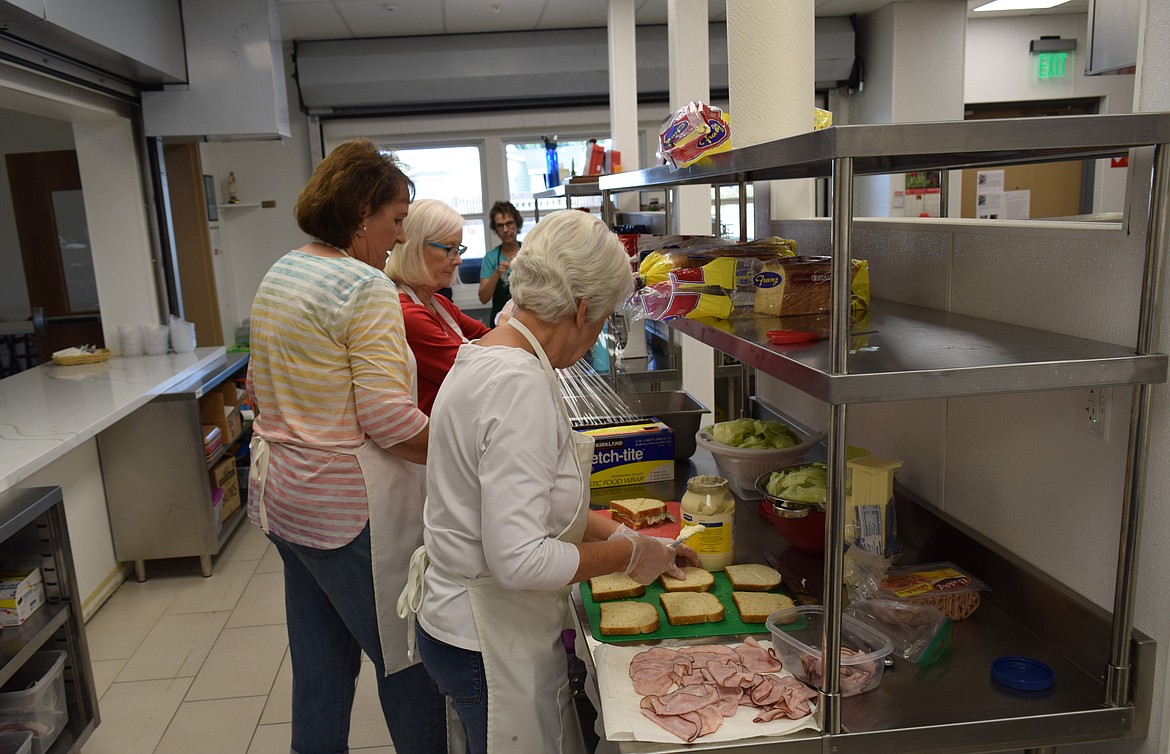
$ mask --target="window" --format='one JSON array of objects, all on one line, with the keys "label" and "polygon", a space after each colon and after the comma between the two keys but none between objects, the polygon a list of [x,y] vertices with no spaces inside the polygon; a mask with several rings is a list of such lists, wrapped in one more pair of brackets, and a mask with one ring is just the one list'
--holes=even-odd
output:
[{"label": "window", "polygon": [[414,181],[416,199],[435,199],[443,202],[464,216],[463,242],[468,248],[464,260],[481,259],[487,250],[486,228],[483,218],[485,210],[483,198],[483,169],[482,150],[478,145],[396,149],[395,153],[403,171]]},{"label": "window", "polygon": [[[546,162],[546,151],[542,140],[505,143],[505,153],[509,198],[525,218],[522,234],[532,228],[534,215],[534,193],[545,190]],[[562,178],[574,175],[584,175],[587,168],[587,139],[573,140],[558,140],[557,152],[559,167]],[[597,214],[601,210],[601,197],[574,198],[574,207],[586,207]],[[541,199],[540,208],[542,213],[565,208],[564,199]],[[597,144],[608,150],[612,148],[612,139],[598,139]]]},{"label": "window", "polygon": [[[718,224],[718,235],[726,240],[740,241],[741,235],[739,207],[740,191],[738,185],[721,185],[712,188],[713,208],[713,224]],[[754,238],[754,184],[749,182],[745,187],[747,239]]]}]

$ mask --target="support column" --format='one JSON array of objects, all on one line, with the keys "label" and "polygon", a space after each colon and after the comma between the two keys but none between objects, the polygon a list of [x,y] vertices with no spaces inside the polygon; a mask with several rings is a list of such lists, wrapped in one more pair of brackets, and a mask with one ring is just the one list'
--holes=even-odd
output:
[{"label": "support column", "polygon": [[[668,32],[670,107],[673,111],[692,99],[710,103],[710,75],[708,15],[707,3],[694,0],[668,0]],[[697,400],[715,410],[714,349],[693,338],[682,337],[682,387]],[[675,189],[673,212],[676,225],[672,232],[706,235],[712,232],[710,190],[709,186],[682,186]]]},{"label": "support column", "polygon": [[[613,141],[613,148],[620,151],[623,171],[635,171],[641,168],[642,162],[639,150],[638,123],[635,0],[610,0],[608,8],[608,39],[610,134]],[[638,211],[638,192],[622,192],[616,195],[617,208],[621,211]]]},{"label": "support column", "polygon": [[[812,131],[815,96],[814,57],[815,20],[813,4],[805,2],[777,2],[773,0],[738,0],[727,4],[728,67],[732,142],[736,149]],[[768,224],[771,219],[812,217],[814,210],[814,184],[811,179],[769,182],[755,187],[755,237],[769,236]]]}]

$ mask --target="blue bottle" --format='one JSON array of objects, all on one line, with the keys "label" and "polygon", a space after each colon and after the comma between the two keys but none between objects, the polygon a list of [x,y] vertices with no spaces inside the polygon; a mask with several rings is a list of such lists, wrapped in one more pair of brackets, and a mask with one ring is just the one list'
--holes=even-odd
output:
[{"label": "blue bottle", "polygon": [[560,184],[559,165],[557,150],[557,136],[550,137],[542,137],[546,151],[546,188],[552,188]]}]

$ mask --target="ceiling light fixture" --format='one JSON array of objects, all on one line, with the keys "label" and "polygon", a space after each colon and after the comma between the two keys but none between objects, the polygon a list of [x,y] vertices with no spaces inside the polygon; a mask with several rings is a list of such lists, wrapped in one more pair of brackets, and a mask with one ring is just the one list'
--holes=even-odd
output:
[{"label": "ceiling light fixture", "polygon": [[1031,10],[1048,9],[1065,3],[1070,0],[991,0],[993,1],[974,8],[974,12]]}]

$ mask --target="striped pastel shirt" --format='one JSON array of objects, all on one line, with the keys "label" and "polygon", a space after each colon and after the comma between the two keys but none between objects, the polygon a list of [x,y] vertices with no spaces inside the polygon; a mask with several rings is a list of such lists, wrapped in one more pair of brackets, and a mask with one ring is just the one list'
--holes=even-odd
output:
[{"label": "striped pastel shirt", "polygon": [[[379,270],[351,258],[323,258],[293,250],[276,262],[262,280],[251,308],[251,352],[247,384],[257,416],[253,429],[271,444],[264,500],[270,531],[289,543],[331,550],[351,542],[368,521],[368,495],[356,457],[350,453],[368,439],[385,449],[422,432],[428,420],[411,399],[408,354],[400,305],[395,285]],[[258,523],[256,500],[249,500],[249,517]]]}]

